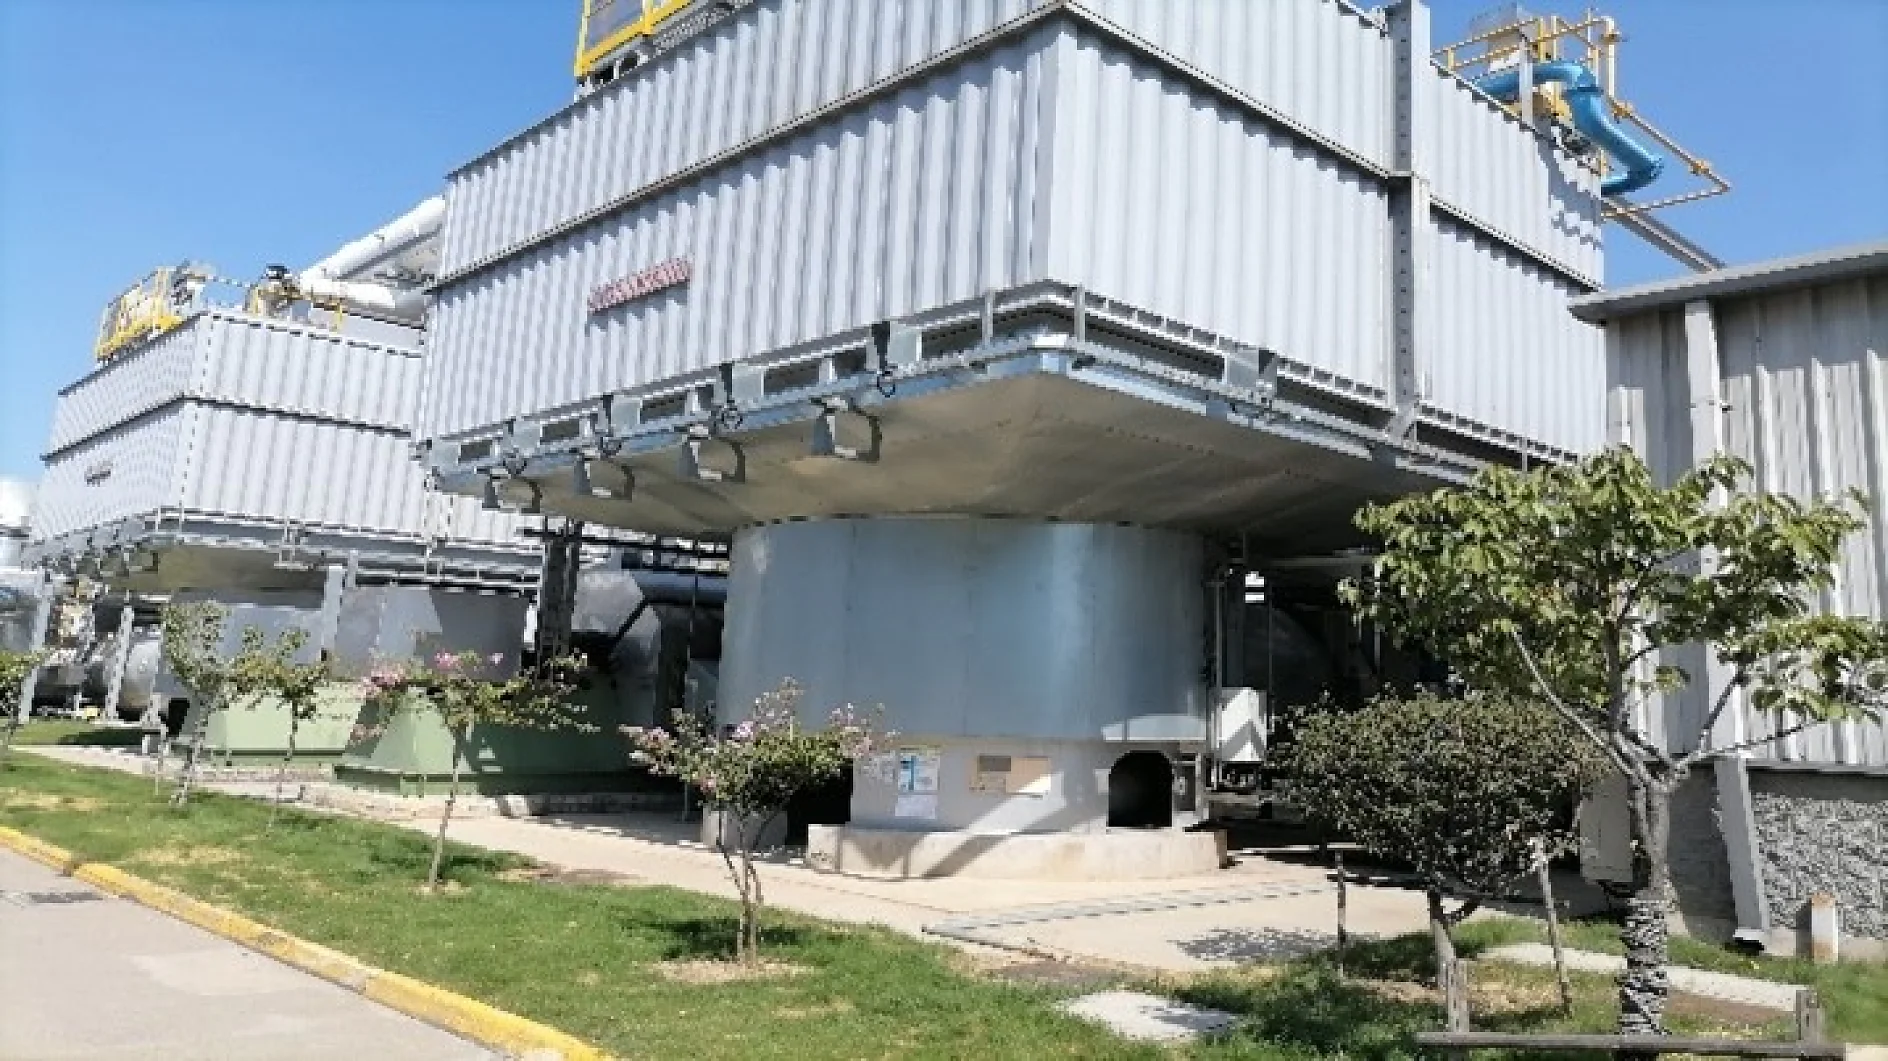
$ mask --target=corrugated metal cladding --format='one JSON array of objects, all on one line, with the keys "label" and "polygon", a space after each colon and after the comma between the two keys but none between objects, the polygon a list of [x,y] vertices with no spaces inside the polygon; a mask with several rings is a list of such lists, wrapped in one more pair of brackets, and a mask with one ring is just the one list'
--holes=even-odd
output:
[{"label": "corrugated metal cladding", "polygon": [[179,495],[180,455],[184,453],[191,417],[188,408],[176,404],[98,433],[46,462],[34,503],[33,530],[34,540],[44,540],[114,522],[177,504]]},{"label": "corrugated metal cladding", "polygon": [[1173,55],[1384,168],[1391,167],[1393,126],[1389,107],[1393,62],[1391,46],[1382,28],[1333,0],[1185,0],[1082,0],[1081,6],[1159,49]]},{"label": "corrugated metal cladding", "polygon": [[777,0],[752,7],[687,41],[660,61],[579,102],[453,174],[448,191],[448,225],[440,263],[443,276],[727,150],[1039,7],[1045,0]]},{"label": "corrugated metal cladding", "polygon": [[[1888,366],[1888,274],[1712,301],[1721,383],[1723,444],[1727,451],[1754,464],[1758,488],[1809,498],[1858,489],[1870,498],[1870,527],[1846,543],[1834,585],[1818,603],[1826,611],[1888,619]],[[1674,476],[1690,465],[1692,443],[1683,309],[1658,309],[1623,317],[1608,324],[1613,436],[1640,449],[1661,475]],[[1827,725],[1763,748],[1759,754],[1791,760],[1888,765],[1888,720]],[[1704,714],[1701,701],[1678,705],[1670,719],[1683,744],[1693,739]],[[1791,722],[1761,712],[1745,711],[1744,735],[1759,738]]]},{"label": "corrugated metal cladding", "polygon": [[186,400],[109,429],[55,456],[47,465],[36,509],[35,536],[44,539],[166,509],[273,523],[287,522],[397,536],[439,535],[459,542],[516,545],[521,516],[481,511],[478,499],[426,493],[423,468],[410,459],[408,435],[400,432]]},{"label": "corrugated metal cladding", "polygon": [[1290,135],[1187,82],[1164,76],[1144,58],[1093,36],[1063,33],[1055,49],[1058,76],[1051,216],[1048,226],[1050,276],[1080,281],[1096,292],[1279,352],[1285,356],[1382,390],[1387,387],[1390,222],[1386,189],[1376,178],[1306,147]]},{"label": "corrugated metal cladding", "polygon": [[[486,431],[505,421],[1030,280],[1054,279],[1282,353],[1365,393],[1388,388],[1391,255],[1389,190],[1393,49],[1382,28],[1331,0],[1089,0],[985,49],[888,86],[884,80],[956,43],[1044,6],[1035,0],[765,0],[459,171],[449,196],[446,279],[433,319],[420,438]],[[1598,340],[1561,305],[1575,287],[1515,252],[1455,247],[1468,238],[1445,223],[1446,266],[1473,296],[1432,284],[1449,303],[1428,316],[1469,315],[1425,326],[1456,343],[1425,351],[1437,410],[1571,449],[1596,439],[1602,413],[1556,413],[1551,399],[1600,378]],[[1570,269],[1598,271],[1598,209],[1589,175],[1461,83],[1438,73],[1419,110],[1433,115],[1436,200]],[[695,267],[690,283],[596,316],[584,304],[590,290],[680,255]],[[669,185],[659,182],[771,130],[772,139]],[[1529,334],[1530,360],[1509,356],[1481,332],[1485,312],[1490,333]],[[880,86],[803,126],[780,127],[847,92]],[[1215,83],[1179,71],[1144,49],[1159,48]]]},{"label": "corrugated metal cladding", "polygon": [[60,394],[49,451],[56,452],[88,436],[180,398],[191,397],[263,407],[301,415],[402,428],[411,422],[420,384],[419,350],[365,342],[299,323],[214,311],[200,315],[154,342],[106,364]]},{"label": "corrugated metal cladding", "polygon": [[[1033,215],[1043,138],[1044,29],[1028,39],[985,53],[937,78],[913,84],[777,146],[442,292],[433,314],[422,439],[450,434],[896,316],[1040,278]],[[695,273],[688,286],[594,316],[585,305],[592,287],[675,256],[692,256]]]},{"label": "corrugated metal cladding", "polygon": [[1432,184],[1434,195],[1512,239],[1595,281],[1602,276],[1602,226],[1598,176],[1594,171],[1523,127],[1519,120],[1457,78],[1438,68],[1426,83],[1430,92],[1429,116],[1433,121],[1434,148],[1425,157],[1433,169]]},{"label": "corrugated metal cladding", "polygon": [[1570,316],[1566,304],[1583,289],[1465,226],[1438,217],[1430,256],[1431,280],[1418,315],[1423,340],[1419,382],[1427,409],[1492,425],[1570,452],[1587,452],[1604,443],[1606,360],[1604,331]]}]

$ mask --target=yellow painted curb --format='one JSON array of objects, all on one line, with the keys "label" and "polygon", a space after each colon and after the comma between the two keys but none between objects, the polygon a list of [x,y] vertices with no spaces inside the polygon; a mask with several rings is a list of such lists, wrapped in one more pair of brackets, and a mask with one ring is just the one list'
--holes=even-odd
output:
[{"label": "yellow painted curb", "polygon": [[375,968],[345,954],[303,940],[105,864],[82,862],[70,853],[13,829],[0,826],[0,846],[32,859],[97,888],[167,914],[337,984],[378,1003],[514,1057],[534,1061],[610,1061],[607,1054],[573,1036],[422,981]]}]

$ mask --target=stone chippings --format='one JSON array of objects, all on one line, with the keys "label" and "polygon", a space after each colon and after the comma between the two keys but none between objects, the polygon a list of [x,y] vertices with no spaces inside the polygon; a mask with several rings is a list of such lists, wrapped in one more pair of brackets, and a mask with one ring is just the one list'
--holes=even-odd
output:
[{"label": "stone chippings", "polygon": [[1808,901],[1815,892],[1829,892],[1837,900],[1844,935],[1888,940],[1888,778],[1876,776],[1792,776],[1772,774],[1753,785],[1753,815],[1763,863],[1766,898],[1773,924],[1785,928],[1806,926]]}]

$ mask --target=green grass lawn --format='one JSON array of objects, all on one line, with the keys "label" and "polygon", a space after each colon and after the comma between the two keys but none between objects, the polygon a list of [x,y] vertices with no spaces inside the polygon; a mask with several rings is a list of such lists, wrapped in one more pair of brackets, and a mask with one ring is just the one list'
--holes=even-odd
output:
[{"label": "green grass lawn", "polygon": [[[534,878],[525,859],[455,846],[445,893],[420,895],[428,838],[407,829],[289,810],[271,830],[262,804],[205,794],[187,813],[172,812],[136,777],[68,766],[25,753],[0,766],[0,821],[94,860],[108,862],[389,969],[429,980],[578,1035],[627,1058],[1106,1058],[1395,1059],[1416,1057],[1409,1035],[1440,1024],[1440,1006],[1417,982],[1428,972],[1426,937],[1415,936],[1354,948],[1345,980],[1318,958],[1147,986],[1237,1012],[1243,1023],[1225,1040],[1176,1051],[1126,1043],[1053,1009],[1074,988],[1003,980],[955,951],[880,930],[773,914],[765,946],[770,958],[802,967],[800,975],[736,983],[677,982],[670,963],[721,957],[730,949],[736,917],[732,903],[669,888],[566,883]],[[1483,965],[1478,968],[1477,1025],[1502,1029],[1610,1027],[1610,981],[1582,976],[1578,1011],[1569,1019],[1555,1012],[1551,972]],[[1683,1027],[1752,1035],[1779,1031],[1722,1020],[1686,1018]]]},{"label": "green grass lawn", "polygon": [[141,742],[142,734],[137,728],[104,726],[90,721],[71,719],[39,719],[26,722],[15,734],[13,743],[17,745],[61,745],[136,746]]}]

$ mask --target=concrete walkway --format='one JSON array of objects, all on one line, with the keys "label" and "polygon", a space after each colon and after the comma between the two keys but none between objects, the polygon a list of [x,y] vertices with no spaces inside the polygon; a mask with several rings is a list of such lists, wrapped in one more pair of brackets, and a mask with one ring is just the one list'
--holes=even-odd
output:
[{"label": "concrete walkway", "polygon": [[194,1061],[356,1061],[487,1061],[496,1055],[331,984],[142,906],[107,896],[10,852],[0,852],[0,1058],[39,1061],[167,1061],[184,1058]]},{"label": "concrete walkway", "polygon": [[[1676,966],[1668,968],[1672,990],[1693,995],[1788,1012],[1794,1010],[1798,985]],[[1552,948],[1547,944],[1522,943],[1494,947],[1481,955],[1485,960],[1550,967],[1553,963]],[[1626,967],[1623,957],[1569,948],[1564,953],[1568,969],[1605,974],[1618,974]]]}]

